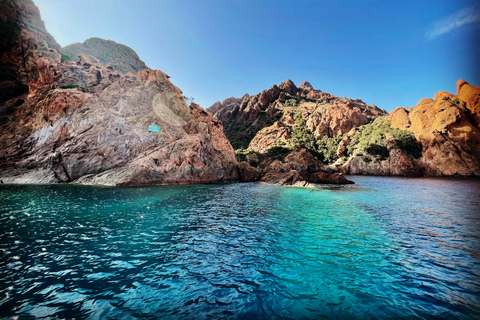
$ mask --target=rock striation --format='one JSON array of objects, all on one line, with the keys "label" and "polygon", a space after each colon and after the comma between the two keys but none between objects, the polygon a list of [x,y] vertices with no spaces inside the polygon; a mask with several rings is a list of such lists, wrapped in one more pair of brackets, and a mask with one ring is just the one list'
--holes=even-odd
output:
[{"label": "rock striation", "polygon": [[146,64],[142,61],[135,51],[129,47],[111,40],[106,40],[94,37],[86,40],[82,43],[75,43],[62,48],[67,58],[76,61],[80,61],[79,54],[92,56],[98,59],[101,64],[106,66],[110,65],[121,74],[125,74],[130,73],[134,75],[138,72],[148,68]]},{"label": "rock striation", "polygon": [[195,104],[187,105],[182,98],[182,92],[170,82],[169,78],[163,71],[146,69],[134,75],[123,75],[111,65],[104,65],[95,57],[83,54],[79,54],[79,61],[61,61],[61,55],[58,48],[53,48],[26,27],[28,23],[19,23],[33,16],[41,19],[38,10],[30,0],[16,1],[2,1],[0,13],[7,13],[5,22],[18,26],[20,32],[6,42],[2,39],[2,48],[6,48],[1,57],[3,67],[9,70],[8,76],[0,79],[1,88],[13,88],[3,91],[0,128],[0,178],[3,183],[46,183],[69,182],[83,184],[122,185],[135,185],[189,183],[208,183],[239,180],[237,162],[233,149],[223,133],[221,122]]}]

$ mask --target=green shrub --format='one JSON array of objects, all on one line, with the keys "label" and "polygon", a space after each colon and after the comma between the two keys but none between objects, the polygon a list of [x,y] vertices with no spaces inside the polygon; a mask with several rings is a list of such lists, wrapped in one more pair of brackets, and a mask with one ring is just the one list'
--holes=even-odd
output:
[{"label": "green shrub", "polygon": [[386,146],[378,144],[369,144],[365,151],[370,154],[373,155],[379,155],[382,161],[389,157],[389,152]]},{"label": "green shrub", "polygon": [[327,164],[335,162],[337,159],[337,151],[339,143],[343,139],[343,135],[336,138],[325,136],[316,142],[317,146],[317,151],[319,155],[319,160],[324,163]]},{"label": "green shrub", "polygon": [[78,86],[78,84],[67,84],[59,86],[60,89],[68,89],[77,88]]},{"label": "green shrub", "polygon": [[450,100],[449,100],[452,104],[453,105],[454,105],[464,111],[466,110],[465,106],[463,104],[459,99],[460,98],[456,97],[454,98]]},{"label": "green shrub", "polygon": [[288,107],[288,106],[293,107],[297,105],[297,99],[293,98],[289,99],[287,99],[284,104],[284,105]]},{"label": "green shrub", "polygon": [[404,152],[412,156],[417,159],[421,158],[422,154],[423,147],[421,143],[416,140],[412,133],[400,130],[398,131],[401,131],[395,138],[397,146]]},{"label": "green shrub", "polygon": [[290,150],[292,149],[281,146],[276,146],[269,148],[266,153],[266,156],[270,158],[283,161],[287,155],[292,151]]},{"label": "green shrub", "polygon": [[297,112],[294,116],[295,123],[291,133],[290,143],[294,146],[302,146],[310,150],[316,151],[316,141],[315,137],[306,124],[306,120],[302,116],[301,112]]},{"label": "green shrub", "polygon": [[[253,150],[241,149],[235,151],[236,155],[237,161],[240,162],[246,161],[248,163],[253,167],[257,167],[259,163],[265,159],[265,155],[262,154]],[[256,155],[257,160],[259,161],[251,160],[249,161],[247,158],[250,155]]]},{"label": "green shrub", "polygon": [[5,21],[5,22],[0,20],[0,38],[8,40],[17,40],[20,35],[22,28],[17,24],[13,23],[9,21]]},{"label": "green shrub", "polygon": [[70,56],[66,55],[65,53],[61,53],[61,62],[70,61],[71,61],[71,60]]},{"label": "green shrub", "polygon": [[387,149],[386,136],[388,134],[394,138],[398,147],[404,152],[415,158],[420,158],[422,153],[422,147],[421,143],[417,141],[411,132],[391,127],[391,124],[386,117],[378,117],[375,121],[357,128],[358,132],[351,138],[351,141],[347,148],[347,153],[352,156],[355,150],[363,151],[372,155],[380,156],[381,159],[386,159],[389,155],[388,149]]},{"label": "green shrub", "polygon": [[260,112],[257,118],[256,124],[254,126],[252,123],[238,122],[232,121],[223,123],[225,135],[232,145],[234,150],[243,149],[247,149],[251,141],[255,136],[257,132],[264,128],[272,125],[281,118],[283,114],[279,109],[272,117],[268,117],[265,111]]}]

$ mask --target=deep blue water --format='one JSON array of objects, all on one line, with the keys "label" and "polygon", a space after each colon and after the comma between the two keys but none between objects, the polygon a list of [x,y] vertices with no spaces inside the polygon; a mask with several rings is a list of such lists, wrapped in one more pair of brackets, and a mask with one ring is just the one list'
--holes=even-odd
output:
[{"label": "deep blue water", "polygon": [[7,319],[265,319],[480,319],[480,180],[369,177],[353,176],[355,185],[311,189],[275,186],[258,183],[130,188],[111,188],[59,185],[35,186],[0,186],[0,319]]}]

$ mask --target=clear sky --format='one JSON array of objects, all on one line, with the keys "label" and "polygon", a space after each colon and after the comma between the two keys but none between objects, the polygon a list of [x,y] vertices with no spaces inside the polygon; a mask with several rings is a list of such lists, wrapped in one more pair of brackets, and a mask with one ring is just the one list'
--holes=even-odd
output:
[{"label": "clear sky", "polygon": [[171,81],[205,109],[215,102],[232,96],[239,97],[246,93],[252,95],[290,78],[298,85],[306,79],[313,87],[340,97],[358,98],[390,111],[399,106],[414,106],[422,97],[431,97],[440,90],[456,93],[455,82],[462,78],[474,85],[480,85],[480,0],[417,0],[413,1],[335,0],[285,1],[271,0],[33,0],[39,8],[47,29],[62,46],[96,37],[113,40],[132,47],[151,69],[159,69],[171,76]]}]

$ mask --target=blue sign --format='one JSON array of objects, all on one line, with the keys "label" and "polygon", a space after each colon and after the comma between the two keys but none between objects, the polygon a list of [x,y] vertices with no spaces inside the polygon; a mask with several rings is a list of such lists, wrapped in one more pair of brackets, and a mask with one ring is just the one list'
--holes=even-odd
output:
[{"label": "blue sign", "polygon": [[149,125],[148,130],[152,132],[158,132],[160,131],[160,127],[159,126]]}]

